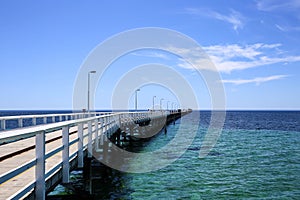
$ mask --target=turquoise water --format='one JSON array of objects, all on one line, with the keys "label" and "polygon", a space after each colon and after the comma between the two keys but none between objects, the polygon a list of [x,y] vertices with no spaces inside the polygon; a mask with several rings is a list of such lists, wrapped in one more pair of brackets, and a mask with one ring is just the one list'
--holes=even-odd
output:
[{"label": "turquoise water", "polygon": [[[275,127],[282,130],[270,130],[267,126],[275,122],[275,114],[278,118],[284,114],[273,113],[257,113],[258,116],[251,119],[246,119],[235,117],[241,121],[234,120],[232,124],[228,119],[231,115],[227,115],[227,123],[224,128],[222,134],[212,152],[206,157],[202,159],[199,158],[199,148],[206,132],[206,126],[204,122],[198,129],[197,135],[189,148],[180,158],[170,165],[160,170],[147,173],[137,174],[122,174],[119,179],[123,186],[110,197],[112,199],[116,197],[123,199],[300,199],[300,131],[284,131],[284,129],[295,129],[299,124],[299,113],[293,113],[288,119],[284,119],[277,123],[288,124],[288,127]],[[159,134],[146,145],[144,147],[143,151],[152,151],[164,145],[173,138],[180,125],[180,120],[174,125],[168,126],[168,135]],[[190,128],[199,124],[192,114],[186,116]],[[249,123],[253,123],[247,127],[257,127],[250,130],[244,129]],[[264,114],[264,121],[257,118],[262,118]],[[284,120],[290,123],[283,123]],[[257,121],[262,122],[257,125]]]}]

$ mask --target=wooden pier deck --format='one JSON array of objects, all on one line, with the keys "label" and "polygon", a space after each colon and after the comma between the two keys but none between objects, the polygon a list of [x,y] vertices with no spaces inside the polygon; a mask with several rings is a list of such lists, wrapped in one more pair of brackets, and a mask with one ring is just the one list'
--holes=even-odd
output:
[{"label": "wooden pier deck", "polygon": [[[18,199],[28,197],[32,199],[45,199],[46,193],[48,191],[60,181],[69,182],[69,173],[72,167],[83,167],[83,157],[84,153],[88,154],[86,150],[92,151],[93,144],[97,138],[102,134],[107,134],[110,130],[115,131],[122,125],[136,124],[137,122],[144,123],[143,119],[147,120],[157,116],[150,112],[142,112],[138,113],[113,113],[80,119],[76,119],[48,124],[38,125],[23,128],[1,131],[0,134],[0,199]],[[178,115],[178,113],[170,113],[167,115]]]}]

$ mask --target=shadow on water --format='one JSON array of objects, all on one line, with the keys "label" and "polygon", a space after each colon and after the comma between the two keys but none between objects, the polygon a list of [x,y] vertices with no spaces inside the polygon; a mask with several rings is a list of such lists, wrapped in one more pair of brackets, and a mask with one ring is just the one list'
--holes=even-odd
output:
[{"label": "shadow on water", "polygon": [[[91,189],[93,196],[90,198],[95,199],[131,199],[130,194],[134,192],[134,189],[130,187],[130,182],[132,178],[131,174],[129,173],[122,172],[118,170],[113,169],[101,163],[97,159],[93,159],[91,165],[91,169],[92,179],[91,184]],[[151,140],[150,138],[144,138],[139,140],[130,142],[132,143],[124,148],[128,151],[137,153],[144,150],[144,147],[148,145]],[[155,135],[152,139],[156,137]]]}]

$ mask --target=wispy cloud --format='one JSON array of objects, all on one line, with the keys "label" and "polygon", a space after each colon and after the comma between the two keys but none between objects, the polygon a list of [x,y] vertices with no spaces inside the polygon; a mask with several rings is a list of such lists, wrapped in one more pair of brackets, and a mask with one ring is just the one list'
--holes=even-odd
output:
[{"label": "wispy cloud", "polygon": [[138,56],[147,57],[160,58],[168,60],[169,58],[166,54],[158,52],[152,51],[149,51],[145,52],[134,52],[130,53],[131,55]]},{"label": "wispy cloud", "polygon": [[277,24],[275,24],[276,28],[280,30],[281,31],[285,32],[288,31],[286,28],[281,26]]},{"label": "wispy cloud", "polygon": [[195,8],[186,8],[185,11],[185,13],[192,15],[204,16],[212,18],[228,23],[232,25],[234,30],[237,31],[238,29],[242,29],[244,25],[243,20],[244,22],[244,17],[238,12],[232,9],[231,9],[229,14],[222,14],[218,12],[209,9]]},{"label": "wispy cloud", "polygon": [[242,79],[226,80],[222,80],[223,83],[231,83],[237,85],[245,84],[254,83],[257,85],[260,85],[261,83],[277,80],[282,79],[288,77],[288,75],[273,75],[275,76],[262,77],[258,77],[251,79]]},{"label": "wispy cloud", "polygon": [[275,23],[276,28],[280,30],[281,31],[285,32],[296,31],[300,31],[300,26],[284,26],[276,24]]},{"label": "wispy cloud", "polygon": [[213,17],[219,20],[230,23],[231,24],[232,24],[234,30],[237,30],[239,28],[243,28],[243,23],[241,19],[241,14],[236,11],[232,10],[230,14],[228,16],[220,14],[221,13],[213,12],[211,13]]},{"label": "wispy cloud", "polygon": [[168,50],[167,51],[171,52],[176,55],[179,55],[180,58],[178,58],[177,66],[182,68],[194,70],[196,69],[203,70],[217,71],[217,70],[206,53],[204,52],[202,48],[198,47],[194,48],[180,48],[172,46],[168,46],[170,47],[165,47],[163,48]]},{"label": "wispy cloud", "polygon": [[[298,0],[283,0],[285,1],[279,0],[258,0],[256,3],[257,9],[261,11],[267,12],[276,13],[277,17],[280,18],[279,23],[275,24],[276,28],[281,31],[285,32],[296,31],[300,31],[300,25],[299,27],[300,19],[300,11],[299,13],[300,7],[300,1]],[[289,16],[288,18],[286,17]]]},{"label": "wispy cloud", "polygon": [[237,70],[241,70],[267,65],[279,63],[300,62],[300,56],[288,55],[284,55],[284,52],[278,48],[282,45],[280,44],[269,44],[257,43],[250,45],[240,45],[236,44],[226,45],[216,45],[204,47],[203,48],[213,61],[219,71],[224,72],[230,73],[232,71]]},{"label": "wispy cloud", "polygon": [[199,49],[188,48],[190,49],[182,48],[169,47],[168,51],[181,56],[186,60],[180,59],[179,58],[177,66],[182,68],[189,69],[210,70],[216,70],[223,73],[231,73],[232,71],[243,70],[267,65],[283,63],[300,62],[300,55],[287,55],[287,53],[280,49],[281,44],[277,43],[273,44],[255,43],[257,44],[245,45],[236,44],[220,45],[214,45],[203,47],[203,50],[198,48]]},{"label": "wispy cloud", "polygon": [[300,7],[300,1],[298,0],[283,0],[285,1],[279,0],[258,0],[257,2],[257,6],[258,10],[265,11],[278,11],[276,10],[285,11],[299,11]]}]

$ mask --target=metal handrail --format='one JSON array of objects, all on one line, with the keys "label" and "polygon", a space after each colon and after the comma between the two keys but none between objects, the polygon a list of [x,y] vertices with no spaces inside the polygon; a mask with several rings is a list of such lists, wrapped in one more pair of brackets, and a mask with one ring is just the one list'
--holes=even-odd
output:
[{"label": "metal handrail", "polygon": [[[106,113],[103,115],[92,117],[80,119],[66,121],[48,124],[44,124],[40,125],[27,127],[20,129],[14,129],[2,131],[0,135],[0,145],[3,144],[13,142],[24,139],[32,137],[39,133],[44,131],[46,133],[61,129],[63,127],[67,126],[71,127],[76,125],[80,123],[86,123],[89,121],[110,116],[112,117],[120,115],[133,114],[138,114],[135,112],[123,112],[119,113]],[[145,114],[147,112],[138,112],[141,114]]]},{"label": "metal handrail", "polygon": [[65,117],[65,121],[68,120],[72,120],[78,118],[85,118],[91,116],[96,116],[108,114],[110,112],[95,112],[85,113],[79,112],[81,113],[71,113],[51,114],[44,114],[28,115],[8,116],[4,116],[0,117],[0,122],[1,128],[2,130],[6,130],[6,121],[17,120],[18,120],[18,128],[22,128],[23,126],[23,119],[32,119],[32,124],[35,125],[36,125],[36,120],[39,119],[43,119],[43,124],[45,124],[47,123],[47,119],[51,118],[52,123],[56,122],[56,118],[59,117],[59,121],[62,121],[62,118]]},{"label": "metal handrail", "polygon": [[84,113],[80,112],[78,113],[69,113],[53,114],[42,114],[28,115],[24,115],[8,116],[2,116],[1,115],[0,120],[9,120],[23,118],[21,119],[30,118],[37,118],[50,117],[57,116],[55,117],[64,116],[71,116],[80,115],[84,115],[93,114],[91,115],[103,113],[109,113],[107,112],[96,112]]}]

